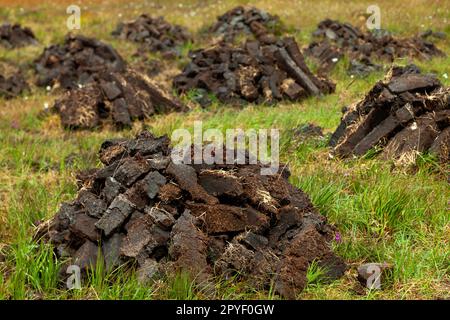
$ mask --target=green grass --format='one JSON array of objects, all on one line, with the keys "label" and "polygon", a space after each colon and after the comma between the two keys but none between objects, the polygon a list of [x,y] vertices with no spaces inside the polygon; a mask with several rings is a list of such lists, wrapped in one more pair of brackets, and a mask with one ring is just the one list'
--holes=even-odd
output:
[{"label": "green grass", "polygon": [[[230,128],[279,128],[281,133],[281,160],[289,164],[292,173],[291,182],[309,194],[316,207],[339,229],[343,241],[333,244],[334,250],[349,263],[350,269],[342,279],[329,283],[322,280],[323,271],[314,263],[307,272],[308,286],[298,295],[299,299],[419,299],[450,298],[450,231],[449,206],[450,192],[446,178],[448,170],[428,155],[420,156],[415,167],[396,167],[393,163],[379,161],[373,156],[342,161],[329,158],[326,140],[339,123],[342,107],[362,97],[385,72],[376,72],[364,78],[352,79],[347,76],[344,61],[339,63],[330,76],[337,82],[336,94],[310,98],[298,103],[284,103],[274,106],[250,105],[244,108],[225,106],[213,99],[213,104],[205,110],[197,106],[187,114],[159,115],[122,132],[111,129],[70,133],[62,129],[56,116],[41,117],[44,103],[52,104],[57,94],[33,87],[26,99],[0,100],[0,262],[0,299],[246,299],[251,298],[278,299],[271,288],[255,288],[238,278],[216,280],[212,291],[197,287],[185,274],[175,274],[149,285],[140,284],[129,265],[108,272],[98,265],[84,281],[81,290],[66,290],[58,277],[59,267],[64,261],[58,261],[49,246],[35,243],[32,238],[36,223],[54,216],[61,202],[73,199],[76,193],[75,174],[77,170],[98,166],[97,152],[102,141],[107,138],[132,136],[144,127],[150,128],[157,134],[169,134],[180,126],[192,130],[193,121],[202,120],[204,129],[217,128],[223,131]],[[280,16],[301,44],[306,44],[318,21],[327,17],[359,23],[358,17],[370,3],[357,1],[347,4],[330,1],[320,2],[306,1],[304,6],[295,6],[284,0],[271,1],[255,1],[254,4]],[[450,54],[449,4],[415,0],[407,3],[396,1],[380,1],[383,27],[405,36],[411,35],[430,27],[447,32],[447,39],[436,43],[444,52]],[[0,60],[21,61],[22,66],[29,66],[45,45],[63,39],[65,32],[65,6],[41,4],[23,11],[14,6],[0,9],[0,18],[20,22],[33,28],[42,43],[37,47],[8,51],[0,49]],[[106,8],[94,3],[84,12],[82,30],[84,34],[98,37],[109,42],[130,61],[136,46],[110,37],[119,13],[127,20],[141,13],[141,9],[131,6],[127,10],[118,2],[113,2]],[[194,32],[214,20],[215,16],[241,2],[234,0],[224,5],[209,1],[200,7],[192,3],[187,9],[195,11],[200,18],[192,19],[174,2],[168,1],[163,8],[152,8],[152,14],[165,15],[169,21],[186,25]],[[382,281],[383,290],[359,294],[355,292],[357,266],[365,262],[387,262],[393,265],[392,273]],[[444,73],[450,74],[450,57],[415,62],[426,72],[435,72],[445,85],[450,85],[450,80],[443,77]],[[309,122],[323,126],[326,138],[301,141],[292,135],[292,130]],[[181,48],[183,53],[203,45],[200,41]],[[174,61],[175,67],[181,67],[187,60]],[[194,92],[184,98],[188,102],[195,96]],[[404,64],[409,61],[400,58],[397,63]]]}]

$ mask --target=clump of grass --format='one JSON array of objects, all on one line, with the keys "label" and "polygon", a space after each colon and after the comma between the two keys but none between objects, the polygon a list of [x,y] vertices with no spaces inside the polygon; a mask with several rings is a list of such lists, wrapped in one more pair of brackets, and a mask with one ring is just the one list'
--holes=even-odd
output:
[{"label": "clump of grass", "polygon": [[317,261],[313,261],[309,266],[306,274],[307,284],[307,288],[316,285],[320,285],[320,284],[323,280],[326,274],[326,271],[319,265]]},{"label": "clump of grass", "polygon": [[54,254],[53,249],[50,245],[40,244],[23,241],[11,246],[7,258],[7,263],[13,270],[8,278],[0,281],[1,286],[3,290],[0,289],[4,296],[13,299],[18,299],[35,298],[48,293],[57,290],[58,284],[58,275],[59,265]]}]

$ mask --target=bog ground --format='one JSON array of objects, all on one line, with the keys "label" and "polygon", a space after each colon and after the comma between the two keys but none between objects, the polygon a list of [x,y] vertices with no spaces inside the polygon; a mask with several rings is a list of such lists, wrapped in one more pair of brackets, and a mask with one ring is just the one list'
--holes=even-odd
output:
[{"label": "bog ground", "polygon": [[[309,194],[313,203],[339,231],[341,239],[333,244],[333,251],[348,262],[350,269],[342,278],[331,283],[321,281],[321,269],[313,264],[307,272],[308,283],[305,290],[296,296],[301,299],[450,299],[450,237],[448,164],[440,164],[427,155],[418,158],[414,165],[396,165],[389,161],[382,161],[369,155],[358,159],[339,160],[330,158],[327,143],[330,135],[339,124],[342,107],[361,99],[386,72],[375,72],[364,78],[350,78],[345,71],[345,63],[341,61],[329,76],[337,85],[335,93],[319,97],[312,97],[297,103],[279,103],[275,106],[251,105],[244,108],[233,107],[214,101],[212,105],[204,109],[191,101],[189,95],[182,98],[192,109],[187,113],[173,113],[155,116],[126,130],[119,131],[109,127],[94,131],[68,131],[62,128],[57,115],[47,115],[44,111],[45,106],[52,106],[59,94],[32,85],[32,92],[10,100],[0,99],[0,271],[0,299],[149,299],[183,298],[190,299],[217,298],[221,299],[280,298],[270,290],[259,292],[243,281],[219,281],[213,294],[195,286],[185,275],[177,275],[149,286],[139,284],[134,273],[124,269],[107,275],[100,269],[93,272],[88,283],[80,290],[68,291],[58,286],[58,266],[50,246],[38,244],[32,239],[37,222],[51,218],[57,211],[61,202],[74,199],[77,191],[75,175],[78,170],[101,166],[97,156],[100,145],[105,139],[117,137],[132,138],[145,127],[158,135],[169,134],[176,128],[192,129],[194,121],[202,119],[204,129],[218,128],[224,131],[230,128],[278,128],[281,133],[281,160],[289,165],[292,173],[290,182]],[[249,4],[278,15],[302,48],[310,42],[312,32],[321,20],[328,18],[363,25],[366,8],[374,1],[276,1],[183,1],[81,1],[81,33],[109,43],[130,63],[140,63],[139,57],[132,56],[138,46],[111,36],[118,22],[135,18],[143,12],[153,16],[164,15],[168,21],[186,26],[195,35],[214,22],[217,16],[239,4]],[[40,42],[38,46],[10,50],[0,49],[0,61],[14,61],[24,68],[29,82],[34,83],[36,76],[31,69],[33,61],[47,45],[62,42],[66,32],[66,8],[72,1],[54,3],[39,1],[0,1],[0,21],[18,22],[31,28]],[[447,38],[435,41],[439,49],[450,55],[450,3],[446,1],[396,1],[375,1],[381,9],[381,27],[401,36],[412,36],[429,29],[446,32]],[[391,273],[382,280],[382,291],[357,290],[356,268],[364,262],[386,262],[393,265]],[[450,56],[424,61],[396,60],[396,64],[416,63],[424,73],[433,72],[445,86],[450,85]],[[324,128],[325,136],[302,140],[293,133],[308,122]],[[167,64],[160,85],[170,87],[167,76],[174,73],[188,61],[180,57],[173,65]],[[183,48],[184,53],[204,45],[201,39]],[[317,66],[309,60],[308,65],[314,70]]]}]

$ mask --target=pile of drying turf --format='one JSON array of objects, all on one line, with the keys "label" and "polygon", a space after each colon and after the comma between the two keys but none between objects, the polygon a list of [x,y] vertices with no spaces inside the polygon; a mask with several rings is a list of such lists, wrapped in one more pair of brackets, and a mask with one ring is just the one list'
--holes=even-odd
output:
[{"label": "pile of drying turf", "polygon": [[278,35],[285,29],[278,16],[274,16],[264,11],[254,7],[250,7],[238,6],[228,11],[224,14],[218,17],[216,24],[212,26],[209,30],[211,33],[218,35],[226,42],[231,42],[240,35],[252,35],[257,39],[263,42],[268,42],[275,43],[276,39],[275,35]]},{"label": "pile of drying turf", "polygon": [[399,38],[394,37],[384,30],[375,30],[372,32],[364,32],[348,23],[341,23],[337,21],[327,19],[319,23],[318,28],[313,34],[318,40],[313,42],[306,51],[307,54],[319,60],[322,71],[329,71],[344,53],[351,59],[360,60],[365,64],[369,66],[368,72],[372,71],[370,59],[374,58],[391,62],[396,58],[401,57],[412,57],[429,60],[434,56],[441,56],[445,54],[434,45],[423,37]]},{"label": "pile of drying turf", "polygon": [[427,151],[437,155],[442,162],[448,162],[450,149],[450,88],[441,86],[440,82],[435,76],[421,74],[417,67],[413,65],[404,67],[395,67],[391,69],[384,81],[378,82],[362,100],[348,107],[343,116],[339,126],[332,136],[330,143],[334,148],[334,153],[342,158],[352,155],[362,156],[372,148],[382,148],[381,156],[386,159],[393,159],[405,162],[414,162],[418,153]]},{"label": "pile of drying turf", "polygon": [[17,73],[10,76],[6,77],[0,74],[0,97],[4,97],[4,98],[8,99],[16,97],[25,91],[29,89],[29,87],[25,79],[21,73]]},{"label": "pile of drying turf", "polygon": [[57,45],[53,45],[45,49],[43,53],[35,60],[35,67],[38,77],[37,86],[50,86],[61,87],[65,89],[72,89],[83,85],[92,81],[95,75],[104,72],[119,72],[125,70],[125,63],[121,56],[109,45],[97,40],[79,35],[67,35],[63,44]]},{"label": "pile of drying turf", "polygon": [[0,45],[6,48],[16,48],[25,46],[29,45],[33,45],[38,43],[33,32],[27,27],[23,28],[18,24],[4,24],[0,26]]},{"label": "pile of drying turf", "polygon": [[130,127],[133,120],[147,118],[156,113],[165,113],[173,111],[184,111],[185,107],[178,101],[163,91],[146,75],[131,69],[121,72],[117,72],[111,73],[107,72],[97,75],[93,81],[81,88],[70,90],[65,93],[60,99],[55,102],[54,110],[59,114],[63,127],[73,129],[90,129],[98,127],[107,123],[113,123],[117,128]]},{"label": "pile of drying turf", "polygon": [[187,29],[179,25],[173,25],[168,22],[162,17],[153,18],[147,15],[143,14],[133,21],[122,23],[120,23],[112,34],[120,38],[140,43],[142,44],[140,52],[147,50],[151,52],[162,52],[166,54],[180,55],[179,50],[181,46],[190,41],[192,41],[192,38]]},{"label": "pile of drying turf", "polygon": [[220,101],[229,103],[242,102],[273,103],[285,99],[293,101],[299,100],[307,96],[332,93],[336,86],[329,80],[316,77],[308,68],[294,38],[289,37],[278,41],[274,44],[268,44],[257,41],[249,41],[239,46],[235,46],[224,43],[205,49],[201,49],[190,53],[191,62],[186,66],[181,74],[175,77],[173,83],[175,88],[181,93],[194,89],[202,89],[214,94]]},{"label": "pile of drying turf", "polygon": [[76,264],[83,270],[103,261],[108,269],[118,267],[127,262],[134,261],[140,279],[144,281],[155,279],[164,274],[188,271],[199,284],[209,284],[213,276],[231,276],[236,275],[251,282],[255,288],[269,288],[273,283],[275,291],[288,298],[293,298],[307,285],[306,272],[313,260],[325,269],[328,279],[337,279],[346,271],[346,264],[330,250],[330,242],[335,238],[335,230],[314,207],[306,194],[288,182],[289,172],[285,167],[274,175],[261,175],[261,165],[175,164],[170,158],[169,139],[165,136],[156,138],[145,130],[134,139],[105,141],[101,146],[99,157],[104,166],[99,169],[89,171],[79,183],[81,187],[75,200],[63,204],[54,218],[41,226],[37,234],[53,244],[58,257],[70,258],[69,264]]}]

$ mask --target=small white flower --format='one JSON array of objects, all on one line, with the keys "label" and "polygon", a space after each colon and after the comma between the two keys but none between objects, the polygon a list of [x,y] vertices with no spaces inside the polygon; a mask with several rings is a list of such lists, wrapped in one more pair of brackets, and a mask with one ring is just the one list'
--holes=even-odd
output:
[{"label": "small white flower", "polygon": [[444,73],[443,76],[445,79],[448,79],[448,74],[446,73]]},{"label": "small white flower", "polygon": [[47,110],[49,107],[49,103],[45,102],[44,105],[44,110]]},{"label": "small white flower", "polygon": [[48,91],[52,90],[51,89],[51,86],[47,86],[46,89]]},{"label": "small white flower", "polygon": [[334,57],[336,58],[332,58],[332,62],[336,63],[338,60],[338,58]]}]

